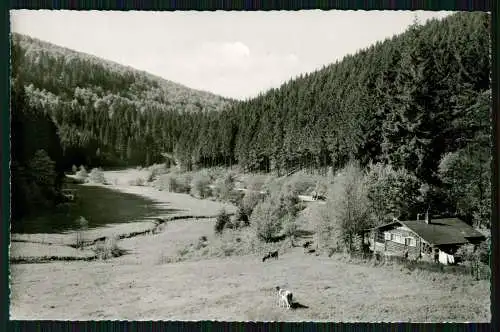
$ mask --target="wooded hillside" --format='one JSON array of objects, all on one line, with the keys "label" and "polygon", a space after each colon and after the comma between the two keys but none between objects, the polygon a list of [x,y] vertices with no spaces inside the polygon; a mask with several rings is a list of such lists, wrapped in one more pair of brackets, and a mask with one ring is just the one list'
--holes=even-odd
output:
[{"label": "wooded hillside", "polygon": [[[431,197],[427,202],[433,206],[434,213],[457,214],[469,221],[478,220],[489,221],[490,202],[490,105],[491,101],[490,78],[490,15],[485,13],[458,13],[441,20],[432,20],[422,24],[416,22],[404,33],[380,42],[321,69],[292,80],[253,99],[229,105],[221,112],[208,114],[200,119],[193,119],[193,125],[184,129],[178,140],[176,154],[188,165],[209,166],[238,164],[248,171],[272,171],[282,175],[297,169],[325,170],[331,165],[335,171],[343,168],[349,160],[357,160],[362,167],[380,163],[416,177]],[[399,200],[409,200],[409,197],[399,195]]]},{"label": "wooded hillside", "polygon": [[[390,162],[397,166],[403,166],[429,181],[434,181],[439,161],[443,154],[461,149],[471,144],[489,147],[490,126],[489,121],[490,99],[490,52],[489,15],[482,13],[459,13],[441,21],[433,20],[424,25],[415,24],[405,33],[379,43],[317,71],[287,82],[277,89],[273,89],[254,99],[229,106],[222,113],[214,113],[204,119],[193,132],[179,137],[183,153],[203,165],[237,162],[249,170],[277,170],[286,171],[299,167],[323,167],[329,165],[339,168],[350,158],[355,158],[366,164],[370,161]],[[193,135],[199,137],[198,141],[192,139]]]},{"label": "wooded hillside", "polygon": [[99,165],[150,164],[162,160],[161,153],[173,154],[187,168],[238,164],[248,171],[273,171],[280,175],[299,168],[326,170],[329,166],[338,171],[351,159],[359,161],[362,167],[377,162],[414,174],[421,182],[446,193],[448,205],[470,217],[486,206],[489,198],[490,150],[490,15],[485,13],[458,13],[441,20],[432,20],[422,25],[416,22],[404,33],[378,43],[314,72],[300,76],[247,101],[229,101],[211,94],[188,89],[145,73],[19,35],[13,35],[13,97],[12,112],[26,107],[54,120],[64,157],[61,167],[66,169],[73,164]]},{"label": "wooded hillside", "polygon": [[194,90],[138,70],[92,56],[67,49],[23,35],[12,34],[13,79],[22,82],[16,86],[25,86],[25,94],[29,104],[45,111],[52,117],[58,128],[62,144],[72,163],[85,164],[149,164],[161,160],[161,152],[171,149],[182,129],[177,123],[182,121],[182,114],[216,111],[221,109],[230,101],[210,93]]},{"label": "wooded hillside", "polygon": [[143,72],[92,56],[67,49],[23,35],[13,34],[11,48],[12,70],[11,92],[12,172],[13,218],[56,202],[63,172],[71,169],[72,165],[107,166],[144,165],[163,161],[162,152],[172,150],[189,117],[184,114],[200,114],[219,111],[231,101],[207,92],[194,90]]}]

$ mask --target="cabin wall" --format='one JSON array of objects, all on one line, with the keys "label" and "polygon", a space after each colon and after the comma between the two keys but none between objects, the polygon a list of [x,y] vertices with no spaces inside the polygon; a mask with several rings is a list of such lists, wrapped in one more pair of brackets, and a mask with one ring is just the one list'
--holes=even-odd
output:
[{"label": "cabin wall", "polygon": [[[369,239],[370,251],[383,253],[387,255],[396,256],[404,256],[405,251],[408,251],[408,259],[418,259],[421,255],[422,242],[420,238],[410,231],[401,227],[399,228],[394,228],[383,232],[376,230],[370,234]],[[412,240],[404,240],[409,238]]]}]

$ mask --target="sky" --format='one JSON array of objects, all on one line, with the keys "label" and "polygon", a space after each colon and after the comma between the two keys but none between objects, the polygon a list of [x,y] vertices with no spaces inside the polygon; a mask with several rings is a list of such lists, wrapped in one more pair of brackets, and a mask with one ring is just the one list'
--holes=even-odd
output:
[{"label": "sky", "polygon": [[452,12],[396,11],[325,11],[316,10],[303,11],[239,12],[204,12],[190,11],[182,12],[100,11],[12,10],[11,15],[11,31],[24,34],[68,48],[87,53],[142,70],[195,89],[208,91],[222,96],[239,99],[251,98],[300,74],[313,71],[384,39],[403,32],[411,25],[416,17],[422,23],[431,18],[443,18]]}]

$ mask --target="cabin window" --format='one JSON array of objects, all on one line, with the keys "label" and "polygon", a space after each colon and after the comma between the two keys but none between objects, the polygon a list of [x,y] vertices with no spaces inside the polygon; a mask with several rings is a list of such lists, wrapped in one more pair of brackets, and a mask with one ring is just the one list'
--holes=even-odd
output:
[{"label": "cabin window", "polygon": [[394,242],[401,243],[401,244],[404,243],[402,236],[399,234],[393,234],[393,239],[392,239]]},{"label": "cabin window", "polygon": [[387,232],[383,234],[385,234],[385,240],[391,240],[392,238],[392,234]]},{"label": "cabin window", "polygon": [[406,237],[405,240],[405,245],[409,246],[413,246],[417,245],[415,243],[415,239],[411,237]]}]

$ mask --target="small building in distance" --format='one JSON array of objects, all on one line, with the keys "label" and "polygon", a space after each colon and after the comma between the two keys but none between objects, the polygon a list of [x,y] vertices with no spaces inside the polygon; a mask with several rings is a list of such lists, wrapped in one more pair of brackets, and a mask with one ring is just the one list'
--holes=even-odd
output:
[{"label": "small building in distance", "polygon": [[427,217],[423,220],[414,220],[402,221],[395,219],[391,222],[386,224],[365,230],[363,237],[363,242],[372,252],[382,254],[388,256],[397,256],[406,257],[409,259],[421,259],[425,261],[438,261],[443,264],[453,264],[457,262],[455,255],[458,248],[465,244],[472,244],[477,245],[486,239],[485,236],[458,218],[453,218],[431,219]]}]

